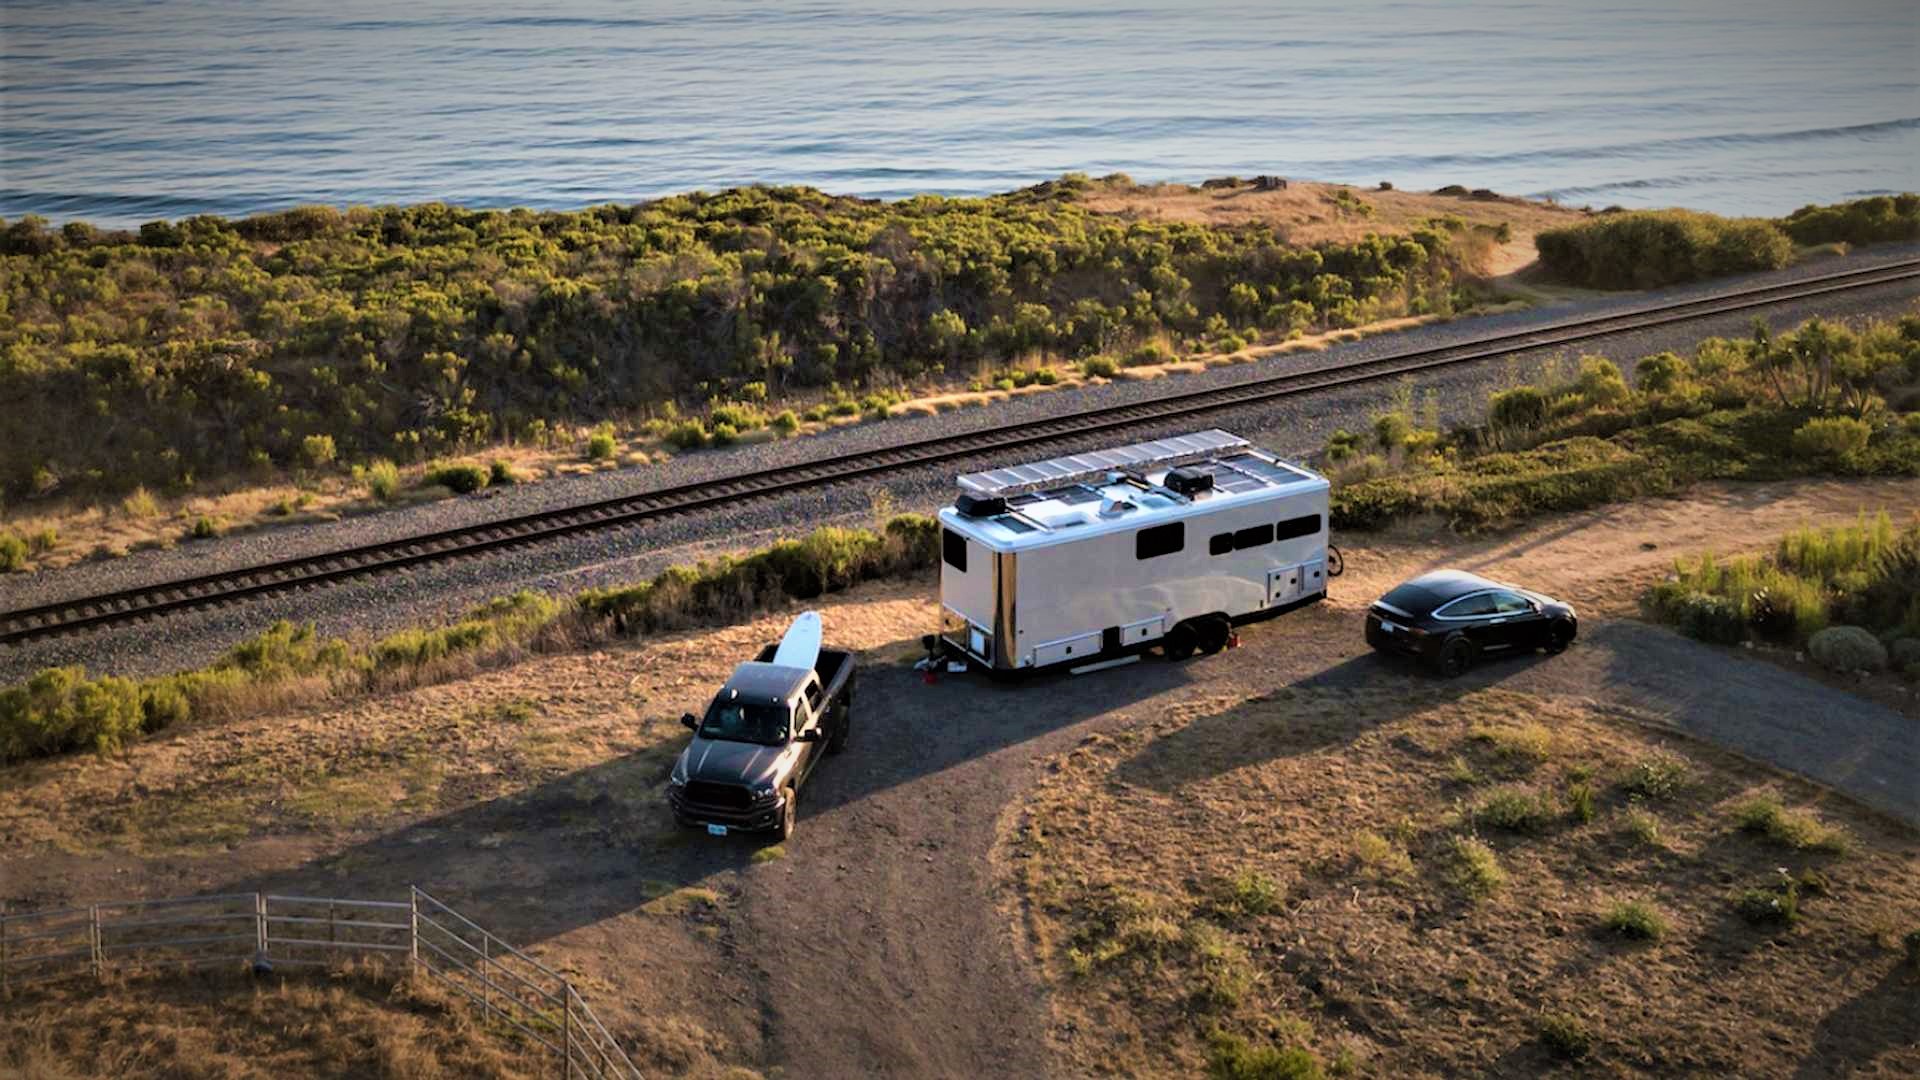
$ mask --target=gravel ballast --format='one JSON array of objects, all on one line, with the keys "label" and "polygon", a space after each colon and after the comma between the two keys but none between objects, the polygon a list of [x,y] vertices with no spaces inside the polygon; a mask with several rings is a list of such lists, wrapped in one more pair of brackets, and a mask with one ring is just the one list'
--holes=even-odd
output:
[{"label": "gravel ballast", "polygon": [[[820,524],[870,522],[879,509],[931,511],[951,498],[952,475],[985,462],[955,463],[792,495],[748,500],[733,508],[602,532],[154,621],[0,650],[0,680],[14,681],[45,665],[83,663],[91,670],[133,675],[160,673],[207,662],[231,644],[281,618],[315,622],[328,635],[374,635],[452,614],[482,600],[521,588],[571,591],[643,578],[669,565],[721,552],[748,549]],[[684,455],[667,462],[498,489],[485,498],[455,498],[313,525],[288,526],[37,574],[0,578],[0,610],[357,545],[849,453],[1163,395],[1534,328],[1562,320],[1721,292],[1731,283],[1719,282],[1432,325],[1268,360],[1144,382],[1125,381],[1029,395],[985,407],[848,427],[804,438]],[[1571,348],[1541,349],[1407,377],[1232,409],[1126,434],[1129,441],[1217,424],[1245,435],[1283,455],[1301,460],[1318,451],[1335,428],[1359,429],[1396,394],[1410,393],[1417,412],[1434,414],[1443,426],[1479,419],[1488,394],[1505,386],[1571,370],[1579,354],[1606,353],[1631,374],[1633,358],[1665,350],[1686,351],[1704,337],[1744,335],[1756,310],[1593,339]],[[1766,320],[1778,330],[1815,316],[1852,320],[1913,314],[1920,287],[1909,281],[1767,308]],[[1777,283],[1911,258],[1920,246],[1902,245],[1744,279],[1739,284]],[[1060,448],[1061,453],[1122,441],[1109,434]]]}]

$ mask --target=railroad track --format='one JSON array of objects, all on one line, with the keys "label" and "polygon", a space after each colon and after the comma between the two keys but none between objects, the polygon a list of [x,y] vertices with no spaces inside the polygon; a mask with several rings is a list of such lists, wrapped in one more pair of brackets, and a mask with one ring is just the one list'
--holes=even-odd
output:
[{"label": "railroad track", "polygon": [[1036,422],[1001,426],[963,435],[913,441],[880,450],[848,454],[426,534],[34,606],[0,614],[0,645],[9,645],[461,557],[736,503],[740,500],[812,488],[843,481],[1177,420],[1295,395],[1488,359],[1536,348],[1561,346],[1603,336],[1920,278],[1920,258],[1786,283],[1731,291],[1706,298],[1650,305],[1611,315],[1570,320],[1454,345],[1424,348],[1227,386],[1192,390],[1133,404],[1092,408]]}]

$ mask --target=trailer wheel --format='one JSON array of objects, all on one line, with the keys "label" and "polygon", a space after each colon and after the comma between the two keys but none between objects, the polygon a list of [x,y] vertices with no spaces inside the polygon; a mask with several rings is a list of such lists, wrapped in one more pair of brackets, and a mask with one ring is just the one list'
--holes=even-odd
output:
[{"label": "trailer wheel", "polygon": [[1175,625],[1163,639],[1162,648],[1166,657],[1171,660],[1178,661],[1190,658],[1194,653],[1198,645],[1198,637],[1192,625],[1184,621]]},{"label": "trailer wheel", "polygon": [[1212,655],[1224,649],[1231,634],[1231,624],[1225,617],[1211,616],[1197,621],[1197,636],[1198,648],[1203,654]]},{"label": "trailer wheel", "polygon": [[1326,550],[1325,561],[1327,577],[1331,579],[1341,576],[1344,571],[1344,557],[1336,546],[1329,545]]}]

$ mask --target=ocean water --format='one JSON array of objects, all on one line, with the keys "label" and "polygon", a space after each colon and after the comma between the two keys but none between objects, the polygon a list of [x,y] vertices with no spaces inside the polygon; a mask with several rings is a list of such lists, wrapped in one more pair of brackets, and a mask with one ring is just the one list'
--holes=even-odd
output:
[{"label": "ocean water", "polygon": [[800,183],[867,196],[999,192],[1075,170],[1194,182],[1212,175],[1259,173],[1420,189],[1456,183],[1598,206],[1688,206],[1726,213],[1782,213],[1802,204],[1920,187],[1920,5],[1910,0],[1558,0],[1532,3],[1357,0],[1348,3],[998,2],[489,2],[6,0],[0,6],[0,217],[30,213],[116,225],[201,213],[235,215],[305,203],[372,204],[440,200],[476,206],[573,207],[745,183]]}]

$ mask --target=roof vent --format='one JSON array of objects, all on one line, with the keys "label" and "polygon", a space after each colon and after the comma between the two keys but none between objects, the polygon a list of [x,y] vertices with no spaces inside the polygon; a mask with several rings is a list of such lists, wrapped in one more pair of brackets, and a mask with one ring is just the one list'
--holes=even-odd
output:
[{"label": "roof vent", "polygon": [[962,492],[955,501],[955,507],[961,515],[971,518],[980,518],[996,516],[1007,512],[1007,499],[999,496],[984,496]]},{"label": "roof vent", "polygon": [[1166,477],[1164,486],[1175,493],[1191,498],[1199,494],[1210,491],[1214,488],[1214,477],[1211,473],[1183,467],[1171,470]]},{"label": "roof vent", "polygon": [[1099,512],[1102,517],[1116,517],[1137,509],[1135,503],[1122,499],[1106,500],[1102,505]]}]

